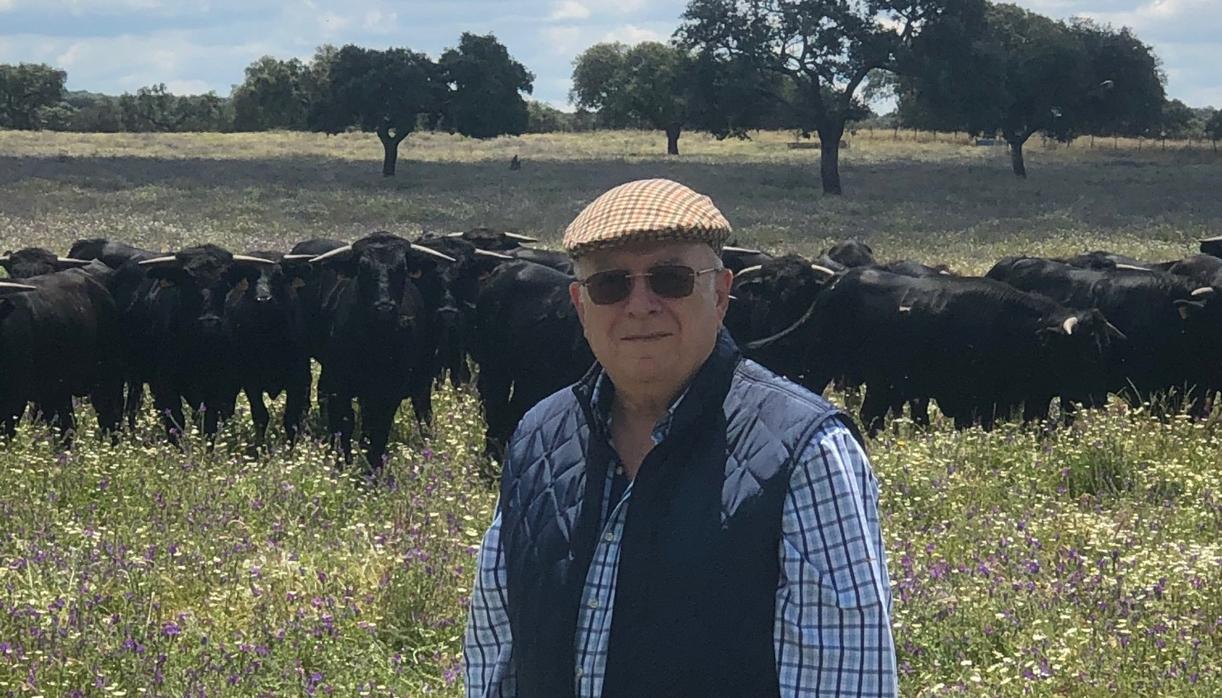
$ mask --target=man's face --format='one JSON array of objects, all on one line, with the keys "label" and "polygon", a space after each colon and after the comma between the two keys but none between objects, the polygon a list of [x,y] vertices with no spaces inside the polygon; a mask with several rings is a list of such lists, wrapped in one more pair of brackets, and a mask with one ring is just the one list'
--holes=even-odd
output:
[{"label": "man's face", "polygon": [[[673,383],[688,378],[708,356],[714,346],[718,330],[727,308],[732,275],[727,269],[697,275],[691,295],[680,298],[668,298],[655,292],[645,277],[631,279],[631,289],[627,297],[617,302],[603,305],[594,303],[588,288],[575,281],[570,287],[570,295],[583,325],[585,335],[596,357],[618,386]],[[578,278],[585,279],[598,272],[621,270],[633,274],[643,274],[660,265],[682,265],[698,272],[720,266],[718,257],[707,244],[672,243],[640,243],[589,253],[581,258],[578,268]]]}]

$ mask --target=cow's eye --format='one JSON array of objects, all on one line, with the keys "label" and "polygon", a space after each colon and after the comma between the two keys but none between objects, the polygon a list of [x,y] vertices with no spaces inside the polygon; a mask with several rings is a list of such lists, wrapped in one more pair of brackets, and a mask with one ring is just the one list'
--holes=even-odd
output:
[{"label": "cow's eye", "polygon": [[409,272],[409,276],[413,279],[417,279],[421,278],[422,274],[422,270],[417,269]]},{"label": "cow's eye", "polygon": [[249,281],[243,277],[236,286],[236,289],[241,292],[245,292],[250,287]]}]

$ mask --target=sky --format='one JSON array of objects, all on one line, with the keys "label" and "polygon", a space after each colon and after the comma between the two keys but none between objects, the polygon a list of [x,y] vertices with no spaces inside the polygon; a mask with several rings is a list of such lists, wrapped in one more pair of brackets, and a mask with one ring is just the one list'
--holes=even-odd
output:
[{"label": "sky", "polygon": [[[0,0],[0,63],[43,62],[68,71],[67,89],[119,94],[163,81],[172,93],[187,94],[213,91],[225,97],[242,78],[244,68],[262,55],[308,60],[318,45],[353,43],[372,48],[403,46],[435,56],[458,43],[461,32],[492,33],[535,75],[533,98],[567,110],[573,59],[588,46],[601,41],[668,40],[678,25],[687,0],[165,0]],[[1017,4],[1058,19],[1081,15],[1131,28],[1161,56],[1168,95],[1192,106],[1222,105],[1222,0],[1015,0]]]}]

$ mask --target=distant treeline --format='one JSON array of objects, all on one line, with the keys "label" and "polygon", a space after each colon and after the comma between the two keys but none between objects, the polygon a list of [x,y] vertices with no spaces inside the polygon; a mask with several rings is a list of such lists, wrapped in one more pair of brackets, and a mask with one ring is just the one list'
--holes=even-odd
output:
[{"label": "distant treeline", "polygon": [[[0,65],[0,128],[93,131],[220,131],[309,130],[330,133],[355,130],[377,133],[385,149],[383,174],[394,175],[399,142],[415,130],[441,130],[479,138],[530,132],[580,131],[598,128],[648,128],[666,132],[668,154],[678,155],[680,134],[693,129],[723,137],[744,137],[758,129],[784,129],[819,138],[821,182],[825,193],[841,193],[838,153],[846,129],[863,122],[934,131],[953,131],[1005,139],[1016,175],[1026,176],[1023,146],[1034,134],[1064,142],[1083,136],[1222,140],[1222,111],[1191,108],[1164,95],[1165,76],[1152,49],[1130,31],[1082,19],[1060,22],[1013,5],[976,0],[907,0],[901,3],[831,3],[803,0],[782,4],[731,0],[690,0],[671,42],[598,43],[575,59],[570,98],[579,111],[570,114],[524,97],[532,92],[534,76],[494,37],[466,33],[437,59],[404,48],[320,47],[309,61],[266,56],[252,63],[227,98],[212,94],[177,97],[158,84],[116,97],[63,90],[67,73],[45,65]],[[894,97],[899,108],[886,118],[872,114],[866,105],[877,97]]]}]

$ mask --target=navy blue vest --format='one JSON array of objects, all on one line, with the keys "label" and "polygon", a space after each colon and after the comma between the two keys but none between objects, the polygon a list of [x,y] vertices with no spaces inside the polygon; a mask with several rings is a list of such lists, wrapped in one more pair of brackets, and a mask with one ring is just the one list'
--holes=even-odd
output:
[{"label": "navy blue vest", "polygon": [[[782,511],[791,468],[815,430],[827,419],[839,418],[856,432],[851,421],[820,397],[742,358],[728,333],[722,330],[712,355],[698,371],[674,414],[668,436],[646,456],[636,477],[626,519],[614,601],[604,697],[679,696],[776,696],[778,692],[773,636]],[[600,369],[597,365],[579,383],[542,401],[523,418],[508,450],[501,491],[502,541],[507,561],[508,601],[518,693],[525,698],[573,696],[575,689],[575,635],[578,607],[597,540],[603,484],[614,457],[602,420],[594,419],[591,392]]]}]

